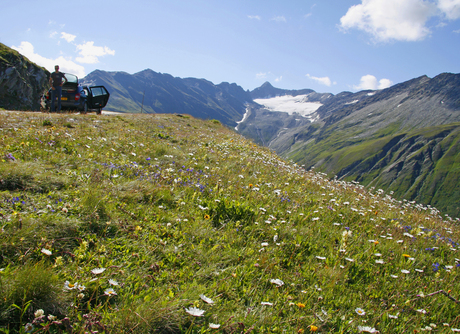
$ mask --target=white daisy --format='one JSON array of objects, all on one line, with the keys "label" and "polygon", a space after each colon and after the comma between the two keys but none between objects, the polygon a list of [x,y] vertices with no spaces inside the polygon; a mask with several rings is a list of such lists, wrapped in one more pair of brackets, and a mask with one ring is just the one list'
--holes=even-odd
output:
[{"label": "white daisy", "polygon": [[26,323],[28,324],[24,325],[24,329],[26,333],[29,333],[33,331],[34,330],[34,326],[30,323]]},{"label": "white daisy", "polygon": [[209,323],[209,328],[213,329],[217,329],[220,328],[221,325],[219,324]]},{"label": "white daisy", "polygon": [[185,309],[186,313],[187,313],[193,316],[199,317],[203,316],[203,315],[205,311],[197,308],[195,307],[189,307],[191,308],[186,309],[188,308]]},{"label": "white daisy", "polygon": [[375,333],[379,333],[379,331],[374,328],[373,328],[369,326],[358,326],[358,331],[360,332]]},{"label": "white daisy", "polygon": [[93,275],[98,275],[102,273],[107,269],[105,268],[96,268],[92,270],[91,269],[91,273],[95,274]]},{"label": "white daisy", "polygon": [[356,308],[355,311],[358,315],[363,316],[367,313],[361,308]]},{"label": "white daisy", "polygon": [[116,280],[112,279],[109,279],[109,284],[114,286],[118,286],[119,284]]},{"label": "white daisy", "polygon": [[272,306],[273,304],[269,302],[261,302],[261,305]]},{"label": "white daisy", "polygon": [[69,290],[73,290],[77,288],[78,288],[78,283],[70,283],[69,281],[65,281],[64,285],[64,289]]},{"label": "white daisy", "polygon": [[117,295],[117,294],[113,288],[107,288],[104,292],[104,294],[110,296]]},{"label": "white daisy", "polygon": [[35,318],[38,318],[44,315],[44,313],[43,309],[38,309],[34,314]]},{"label": "white daisy", "polygon": [[209,304],[213,304],[214,302],[213,300],[207,297],[203,294],[200,294],[200,298],[205,302]]},{"label": "white daisy", "polygon": [[52,255],[52,252],[50,250],[43,248],[41,250],[42,253],[48,256]]},{"label": "white daisy", "polygon": [[277,285],[279,287],[285,284],[284,283],[282,280],[278,279],[270,279],[270,282],[273,284]]}]

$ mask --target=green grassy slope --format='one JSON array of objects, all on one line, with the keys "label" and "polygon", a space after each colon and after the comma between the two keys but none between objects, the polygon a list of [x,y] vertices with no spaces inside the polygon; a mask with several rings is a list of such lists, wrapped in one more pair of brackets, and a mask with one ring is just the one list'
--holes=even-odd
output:
[{"label": "green grassy slope", "polygon": [[324,130],[321,134],[316,133],[316,140],[300,141],[293,145],[289,153],[285,154],[288,158],[310,167],[314,165],[320,170],[331,175],[336,175],[349,181],[356,180],[367,186],[372,186],[394,192],[396,197],[415,201],[436,207],[443,212],[455,217],[460,216],[460,207],[457,203],[459,198],[458,183],[458,173],[460,154],[458,147],[460,140],[460,123],[452,123],[404,132],[395,131],[396,124],[391,124],[377,132],[370,138],[363,137],[362,133],[367,129],[355,127],[352,133],[348,127],[335,126]]},{"label": "green grassy slope", "polygon": [[405,201],[400,202],[381,191],[369,192],[357,183],[327,180],[323,174],[305,171],[215,122],[171,115],[138,115],[104,116],[2,112],[0,118],[0,330],[11,333],[26,331],[45,333],[71,332],[150,333],[349,333],[363,332],[398,333],[428,330],[446,334],[460,328],[458,293],[460,289],[458,252],[460,236],[458,223],[443,217],[436,210]]}]

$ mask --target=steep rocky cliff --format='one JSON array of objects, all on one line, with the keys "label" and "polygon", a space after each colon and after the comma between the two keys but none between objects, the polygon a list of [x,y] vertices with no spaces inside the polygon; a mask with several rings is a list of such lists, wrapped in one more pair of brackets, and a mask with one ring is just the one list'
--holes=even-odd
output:
[{"label": "steep rocky cliff", "polygon": [[48,87],[48,81],[50,73],[45,69],[33,63],[16,51],[0,43],[0,108],[18,110],[40,110],[40,98]]}]

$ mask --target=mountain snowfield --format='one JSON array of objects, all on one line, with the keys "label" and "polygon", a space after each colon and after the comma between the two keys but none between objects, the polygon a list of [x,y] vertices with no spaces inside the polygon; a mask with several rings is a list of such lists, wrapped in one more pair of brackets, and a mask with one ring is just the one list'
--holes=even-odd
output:
[{"label": "mountain snowfield", "polygon": [[303,117],[308,118],[313,121],[316,117],[316,110],[320,108],[322,104],[318,102],[308,102],[308,95],[300,95],[294,96],[286,95],[284,96],[279,96],[271,98],[261,99],[254,99],[254,102],[264,106],[269,111],[285,112],[291,115],[296,113]]}]

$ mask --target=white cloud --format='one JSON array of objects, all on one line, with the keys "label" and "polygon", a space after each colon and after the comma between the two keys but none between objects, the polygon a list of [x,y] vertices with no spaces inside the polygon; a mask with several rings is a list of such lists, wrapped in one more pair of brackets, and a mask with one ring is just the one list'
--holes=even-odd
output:
[{"label": "white cloud", "polygon": [[282,81],[282,76],[281,76],[277,78],[275,78],[275,82],[279,82]]},{"label": "white cloud", "polygon": [[460,18],[460,0],[438,0],[438,7],[445,15],[449,20],[455,20]]},{"label": "white cloud", "polygon": [[[436,15],[437,9],[435,4],[424,0],[362,0],[361,4],[355,5],[349,8],[346,14],[340,20],[340,26],[345,29],[355,28],[366,32],[372,35],[375,40],[385,42],[393,40],[408,41],[415,41],[422,40],[430,34],[430,30],[426,27],[427,20],[432,16]],[[447,2],[454,1],[458,4],[459,0],[438,0],[441,2]]]},{"label": "white cloud", "polygon": [[384,89],[390,87],[393,83],[391,80],[387,79],[382,79],[378,81],[376,77],[372,75],[366,75],[362,77],[361,78],[360,83],[358,86],[354,86],[352,87],[356,90],[371,90]]},{"label": "white cloud", "polygon": [[329,77],[319,77],[311,76],[310,74],[306,74],[307,77],[323,85],[330,87],[332,84],[332,82]]},{"label": "white cloud", "polygon": [[63,32],[61,32],[61,38],[66,40],[66,41],[70,43],[74,41],[76,37],[75,35],[70,34]]},{"label": "white cloud", "polygon": [[384,89],[389,87],[393,85],[393,82],[391,80],[387,79],[381,79],[380,81],[379,79],[379,84],[378,89]]},{"label": "white cloud", "polygon": [[263,79],[267,78],[267,74],[269,73],[263,72],[259,72],[261,73],[257,73],[256,76],[257,79]]},{"label": "white cloud", "polygon": [[[311,16],[312,14],[312,12],[311,11],[303,16],[305,17],[303,18],[307,18]],[[311,10],[312,10],[316,7],[316,4],[314,4],[311,6]]]},{"label": "white cloud", "polygon": [[283,16],[277,16],[271,19],[272,21],[281,22],[287,22],[286,18]]},{"label": "white cloud", "polygon": [[460,29],[456,30],[452,31],[455,33],[460,33]]},{"label": "white cloud", "polygon": [[94,46],[94,42],[90,41],[83,44],[77,45],[77,49],[82,57],[77,57],[75,60],[81,63],[94,64],[99,62],[98,57],[106,55],[115,55],[115,51],[108,48],[109,47]]},{"label": "white cloud", "polygon": [[71,73],[76,75],[81,78],[85,76],[85,70],[83,66],[77,64],[71,60],[65,58],[61,56],[57,58],[53,59],[47,58],[35,53],[33,45],[30,42],[22,41],[19,47],[12,46],[12,48],[19,52],[33,62],[40,66],[44,67],[51,72],[55,71],[54,70],[54,65],[60,65],[60,71],[66,73]]},{"label": "white cloud", "polygon": [[248,15],[247,17],[250,19],[255,19],[260,21],[261,19],[262,18],[258,15]]}]

